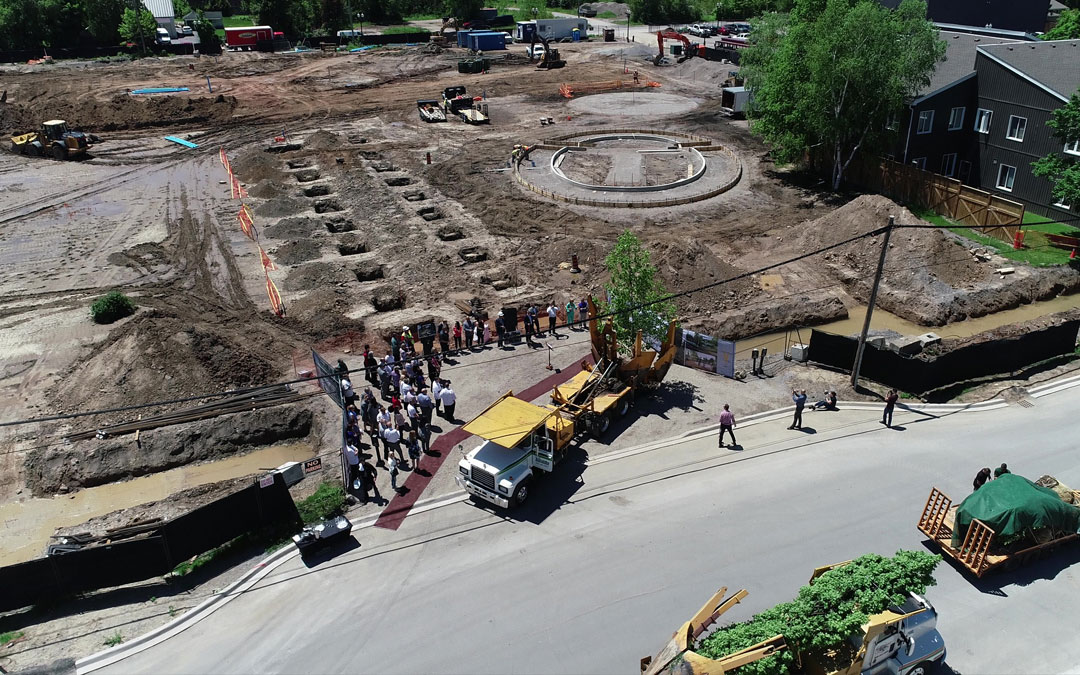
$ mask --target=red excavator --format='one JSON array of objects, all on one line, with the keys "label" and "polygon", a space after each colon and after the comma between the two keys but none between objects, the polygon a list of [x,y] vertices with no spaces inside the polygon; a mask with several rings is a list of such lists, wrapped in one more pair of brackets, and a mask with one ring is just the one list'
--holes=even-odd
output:
[{"label": "red excavator", "polygon": [[658,55],[653,59],[654,65],[660,65],[661,61],[665,56],[664,47],[664,43],[665,39],[681,41],[684,45],[684,55],[678,58],[677,62],[682,62],[697,55],[699,46],[691,42],[688,38],[669,27],[669,28],[657,31],[657,35],[659,51]]}]

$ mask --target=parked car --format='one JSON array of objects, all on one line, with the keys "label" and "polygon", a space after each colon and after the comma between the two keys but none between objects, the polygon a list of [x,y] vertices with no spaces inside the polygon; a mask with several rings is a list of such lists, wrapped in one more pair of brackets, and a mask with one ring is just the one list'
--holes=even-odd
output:
[{"label": "parked car", "polygon": [[190,36],[194,35],[194,31],[192,27],[188,25],[183,25],[178,27],[178,32],[185,36]]},{"label": "parked car", "polygon": [[588,18],[592,18],[597,16],[597,12],[595,8],[587,4],[583,4],[578,8],[578,12],[579,16]]},{"label": "parked car", "polygon": [[171,43],[171,38],[167,29],[160,27],[156,28],[156,34],[155,38],[157,43],[162,45],[166,45]]},{"label": "parked car", "polygon": [[512,33],[504,31],[503,33],[505,37],[504,40],[506,44],[512,44],[515,40],[515,39]]},{"label": "parked car", "polygon": [[542,58],[546,50],[545,50],[544,46],[540,44],[532,45],[526,47],[526,54],[530,56],[531,59],[538,59]]}]

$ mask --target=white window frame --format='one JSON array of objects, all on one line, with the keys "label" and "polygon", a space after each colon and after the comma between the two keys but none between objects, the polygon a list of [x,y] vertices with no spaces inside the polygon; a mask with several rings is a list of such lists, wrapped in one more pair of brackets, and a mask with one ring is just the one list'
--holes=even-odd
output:
[{"label": "white window frame", "polygon": [[[957,164],[957,153],[947,153],[942,155],[941,174],[948,177],[954,177]],[[946,171],[946,161],[950,159],[952,160],[948,162],[948,171]]]},{"label": "white window frame", "polygon": [[1080,139],[1071,143],[1067,143],[1064,147],[1063,152],[1069,154],[1080,155]]},{"label": "white window frame", "polygon": [[[991,126],[993,110],[978,108],[975,119],[975,123],[973,129],[978,133],[985,134],[989,134]],[[986,122],[984,129],[980,123],[984,118]]]},{"label": "white window frame", "polygon": [[[1027,118],[1015,115],[1010,115],[1008,126],[1006,132],[1006,139],[1017,142],[1023,142],[1026,132]],[[1018,120],[1017,129],[1018,135],[1013,135],[1013,128],[1014,120]]]},{"label": "white window frame", "polygon": [[898,114],[894,112],[889,114],[886,120],[885,126],[886,130],[895,131],[898,129],[899,118]]},{"label": "white window frame", "polygon": [[[996,189],[1008,192],[1012,192],[1015,184],[1016,171],[1016,167],[1014,166],[1004,164],[1000,164],[996,182],[995,183]],[[1002,179],[1003,177],[1003,173],[1006,169],[1010,169],[1012,174],[1011,177],[1011,184],[1007,186],[1003,185]]]},{"label": "white window frame", "polygon": [[1052,207],[1060,208],[1066,210],[1070,210],[1072,209],[1071,205],[1060,201],[1056,201],[1052,203]]},{"label": "white window frame", "polygon": [[925,170],[926,166],[926,157],[919,157],[921,158],[916,158],[912,160],[912,164],[916,166],[919,170]]},{"label": "white window frame", "polygon": [[[962,127],[966,113],[966,107],[963,106],[951,108],[948,129],[950,131],[962,130]],[[960,111],[959,118],[954,122],[954,115],[956,111]]]},{"label": "white window frame", "polygon": [[[923,135],[932,133],[933,129],[933,124],[935,112],[934,110],[925,110],[919,112],[917,123],[917,135]],[[923,124],[924,116],[928,116],[924,118],[928,120],[925,131],[923,129]]]}]

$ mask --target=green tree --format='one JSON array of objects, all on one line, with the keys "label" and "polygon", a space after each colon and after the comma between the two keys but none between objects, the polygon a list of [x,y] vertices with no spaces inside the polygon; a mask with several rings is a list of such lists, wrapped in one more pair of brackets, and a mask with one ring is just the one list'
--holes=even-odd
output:
[{"label": "green tree", "polygon": [[710,658],[722,658],[777,635],[783,635],[789,647],[772,656],[738,668],[739,675],[778,675],[789,672],[796,653],[809,654],[820,660],[829,652],[842,645],[849,636],[858,634],[870,615],[882,612],[891,605],[904,603],[908,593],[921,594],[936,583],[932,574],[942,557],[920,551],[900,551],[892,558],[871,554],[860,557],[841,567],[832,569],[801,588],[795,600],[777,605],[745,622],[722,627],[703,640],[697,651]]},{"label": "green tree", "polygon": [[483,0],[445,0],[443,10],[446,16],[456,17],[462,20],[467,20],[475,17],[484,6]]},{"label": "green tree", "polygon": [[313,5],[306,0],[260,0],[258,4],[258,19],[260,24],[271,26],[274,30],[284,32],[286,36],[300,36],[309,34],[314,26],[315,11]]},{"label": "green tree", "polygon": [[[1074,206],[1080,205],[1080,159],[1073,155],[1062,153],[1054,153],[1032,163],[1033,173],[1037,176],[1048,179],[1052,184],[1052,193],[1056,201]],[[1047,125],[1053,129],[1054,136],[1062,142],[1062,147],[1071,146],[1071,150],[1077,150],[1080,145],[1080,93],[1074,93],[1067,104],[1053,111]]]},{"label": "green tree", "polygon": [[118,27],[122,19],[124,9],[126,5],[125,0],[81,0],[84,17],[89,31],[99,43],[107,45],[115,44],[118,39]]},{"label": "green tree", "polygon": [[43,39],[42,22],[39,10],[39,3],[35,0],[0,0],[0,44],[7,45],[9,49],[30,49],[42,46]]},{"label": "green tree", "polygon": [[1042,36],[1042,40],[1049,40],[1080,39],[1080,9],[1070,9],[1062,12],[1056,25]]},{"label": "green tree", "polygon": [[905,0],[893,11],[874,0],[797,0],[787,20],[766,17],[754,32],[755,44],[742,56],[742,73],[755,94],[749,113],[752,131],[764,139],[779,162],[800,162],[811,149],[819,148],[831,165],[831,187],[839,190],[845,170],[858,151],[872,152],[884,148],[893,134],[886,128],[888,118],[928,83],[935,66],[944,57],[945,45],[927,18],[924,0]]},{"label": "green tree", "polygon": [[152,14],[144,9],[137,11],[126,8],[123,12],[118,31],[122,39],[131,42],[139,43],[143,39],[147,45],[153,45],[156,37],[157,23]]},{"label": "green tree", "polygon": [[600,300],[600,311],[604,314],[611,313],[617,340],[621,351],[630,352],[639,329],[647,340],[662,342],[666,336],[668,323],[676,317],[676,304],[670,300],[660,300],[668,295],[647,250],[642,247],[640,239],[627,229],[619,237],[614,248],[607,256],[604,261],[611,280],[604,286],[608,297]]},{"label": "green tree", "polygon": [[351,28],[352,24],[351,19],[348,15],[348,11],[344,0],[320,0],[320,24],[326,33],[332,35],[341,30]]},{"label": "green tree", "polygon": [[200,52],[211,54],[220,52],[221,39],[213,25],[210,21],[206,19],[203,10],[197,10],[197,19],[192,23],[192,27],[199,37],[200,43]]}]

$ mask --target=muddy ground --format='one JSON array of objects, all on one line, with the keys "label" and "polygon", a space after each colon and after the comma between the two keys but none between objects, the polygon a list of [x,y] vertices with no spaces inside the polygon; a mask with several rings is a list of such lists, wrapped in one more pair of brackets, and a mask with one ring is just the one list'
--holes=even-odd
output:
[{"label": "muddy ground", "polygon": [[[880,197],[839,197],[821,192],[817,182],[776,168],[743,123],[720,114],[719,85],[732,67],[695,60],[671,67],[652,67],[649,46],[594,43],[563,46],[567,69],[539,72],[514,47],[484,75],[458,75],[460,51],[413,47],[351,54],[253,54],[1,68],[9,98],[0,108],[0,131],[14,134],[56,116],[103,138],[87,160],[62,163],[0,154],[0,421],[129,406],[291,379],[310,366],[310,347],[355,354],[366,341],[382,351],[390,330],[430,318],[455,321],[470,304],[488,311],[553,300],[561,305],[602,288],[604,258],[618,234],[629,227],[643,239],[670,291],[708,287],[678,300],[683,325],[730,339],[838,318],[866,298],[880,237],[756,274],[758,270],[881,226],[891,213],[902,223],[917,222],[910,213]],[[739,153],[744,175],[735,188],[708,201],[664,209],[628,210],[568,206],[528,193],[512,181],[506,165],[512,145],[583,130],[642,125],[707,136]],[[1038,270],[1022,267],[1004,280],[994,273],[1005,261],[975,255],[950,233],[907,229],[895,235],[879,306],[931,327],[1076,289],[1079,276],[1069,268]],[[177,430],[178,455],[154,460],[113,454],[108,441],[64,442],[64,435],[134,418],[142,411],[121,411],[0,429],[0,500],[73,489],[214,457],[220,434]],[[573,113],[559,93],[561,83],[609,81],[624,76],[624,62],[662,84],[655,91],[696,101],[693,111],[665,118]],[[443,87],[458,84],[488,97],[492,125],[424,124],[416,113],[415,100],[437,98]],[[218,150],[224,149],[241,184],[288,313],[280,318],[270,311],[259,250],[240,230]],[[86,308],[96,296],[120,287],[138,303],[138,313],[109,327],[89,323]],[[145,86],[188,86],[188,93],[146,99],[125,92]],[[170,133],[200,144],[194,152],[163,140]],[[605,166],[583,166],[584,177],[606,175]],[[285,424],[290,439],[314,425]],[[567,269],[576,254],[583,272]],[[261,417],[237,424],[241,432]]]}]

